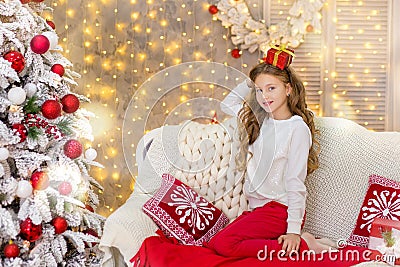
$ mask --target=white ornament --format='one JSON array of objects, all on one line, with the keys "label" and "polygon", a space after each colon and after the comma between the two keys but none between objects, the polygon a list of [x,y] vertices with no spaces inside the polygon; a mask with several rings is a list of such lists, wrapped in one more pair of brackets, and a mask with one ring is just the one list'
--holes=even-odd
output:
[{"label": "white ornament", "polygon": [[24,87],[25,90],[28,97],[31,97],[36,94],[37,90],[37,88],[36,84],[32,83],[27,83]]},{"label": "white ornament", "polygon": [[25,180],[20,180],[22,181],[19,181],[16,192],[16,195],[21,198],[27,198],[32,195],[33,188],[30,182]]},{"label": "white ornament", "polygon": [[6,160],[9,156],[9,152],[7,148],[1,147],[0,150],[0,161]]},{"label": "white ornament", "polygon": [[42,35],[43,35],[48,38],[48,39],[50,43],[50,48],[48,49],[52,50],[56,48],[58,44],[58,37],[56,33],[51,31],[46,31],[48,32],[43,32]]},{"label": "white ornament", "polygon": [[8,93],[8,98],[13,104],[18,105],[22,104],[26,99],[26,94],[25,90],[20,87],[14,87],[10,89]]},{"label": "white ornament", "polygon": [[86,150],[85,153],[85,158],[88,160],[93,161],[97,156],[97,151],[94,149],[92,148],[90,148]]}]

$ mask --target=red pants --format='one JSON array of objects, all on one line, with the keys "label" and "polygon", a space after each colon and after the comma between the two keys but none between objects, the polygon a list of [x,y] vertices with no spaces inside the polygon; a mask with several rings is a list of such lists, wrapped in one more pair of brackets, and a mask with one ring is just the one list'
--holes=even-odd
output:
[{"label": "red pants", "polygon": [[[261,250],[265,252],[266,248],[269,254],[273,249],[277,254],[282,248],[282,244],[278,244],[277,238],[286,233],[287,227],[287,206],[274,201],[272,201],[261,207],[249,212],[245,212],[229,225],[214,236],[205,246],[213,249],[219,254],[223,256],[236,257],[253,257],[257,258]],[[300,245],[300,252],[309,249],[306,243],[302,238]]]}]

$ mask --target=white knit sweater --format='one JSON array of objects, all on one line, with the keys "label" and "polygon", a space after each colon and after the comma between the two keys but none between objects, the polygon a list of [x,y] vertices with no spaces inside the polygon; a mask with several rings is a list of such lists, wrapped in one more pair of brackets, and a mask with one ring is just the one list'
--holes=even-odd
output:
[{"label": "white knit sweater", "polygon": [[[312,143],[311,134],[308,127],[300,116],[295,115],[286,120],[275,120],[271,118],[266,118],[262,124],[259,136],[254,143],[249,146],[249,151],[252,155],[248,161],[247,174],[244,186],[244,192],[249,202],[249,207],[252,209],[262,206],[271,201],[276,201],[288,206],[287,233],[293,233],[300,234],[302,220],[305,212],[306,189],[304,182],[307,175],[307,162],[309,150]],[[227,95],[221,104],[221,109],[227,114],[236,116],[243,105],[243,99],[250,91],[245,81]]]}]

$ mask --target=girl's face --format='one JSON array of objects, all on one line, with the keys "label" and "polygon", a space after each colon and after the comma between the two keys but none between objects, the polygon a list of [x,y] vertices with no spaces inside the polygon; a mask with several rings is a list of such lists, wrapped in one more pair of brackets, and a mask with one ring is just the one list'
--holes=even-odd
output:
[{"label": "girl's face", "polygon": [[288,96],[291,92],[291,88],[289,84],[285,84],[277,78],[271,75],[262,73],[257,76],[255,80],[256,96],[257,101],[262,108],[267,112],[272,114],[273,119],[282,120],[290,118],[292,114],[291,113],[288,106]]}]

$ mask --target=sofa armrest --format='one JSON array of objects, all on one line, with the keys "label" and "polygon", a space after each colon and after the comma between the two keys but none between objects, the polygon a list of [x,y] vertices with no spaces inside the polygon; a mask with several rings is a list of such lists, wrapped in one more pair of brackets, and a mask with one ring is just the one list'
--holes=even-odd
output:
[{"label": "sofa armrest", "polygon": [[115,260],[113,257],[113,250],[114,248],[118,249],[124,260],[126,265],[131,266],[129,261],[138,251],[142,243],[147,237],[156,235],[155,233],[158,228],[151,218],[146,215],[142,210],[142,206],[150,197],[148,194],[134,193],[125,203],[107,218],[104,227],[103,235],[100,241],[99,247],[105,254],[103,260],[103,266],[115,266]]},{"label": "sofa armrest", "polygon": [[109,251],[109,255],[111,255],[112,256],[108,258],[108,260],[103,262],[101,266],[104,267],[128,267],[123,257],[118,249],[114,247],[107,247],[106,250]]}]

